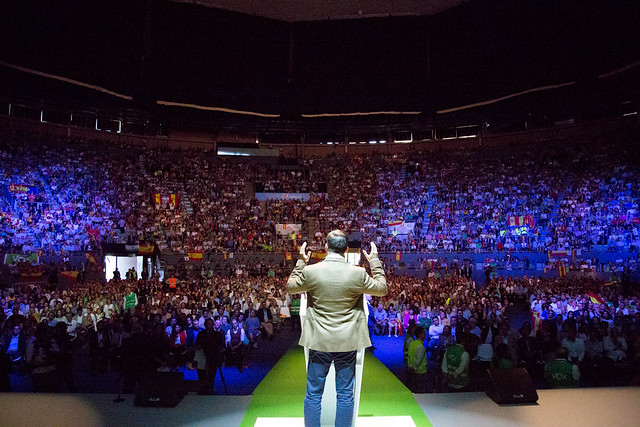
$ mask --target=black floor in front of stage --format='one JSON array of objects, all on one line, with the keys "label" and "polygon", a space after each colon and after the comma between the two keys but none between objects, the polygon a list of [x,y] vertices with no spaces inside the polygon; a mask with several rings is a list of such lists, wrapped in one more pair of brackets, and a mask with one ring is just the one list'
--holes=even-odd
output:
[{"label": "black floor in front of stage", "polygon": [[[266,375],[299,338],[299,331],[294,332],[288,327],[282,327],[273,340],[259,340],[257,349],[250,349],[246,360],[248,366],[241,374],[236,367],[222,367],[228,395],[235,396],[243,396],[250,395]],[[76,392],[88,394],[106,394],[118,392],[118,373],[108,368],[103,371],[90,372],[89,365],[89,350],[86,343],[74,352],[73,366],[74,380]],[[12,391],[17,392],[32,392],[33,389],[30,376],[15,372],[10,375]],[[181,368],[187,381],[194,381],[198,378],[196,371]],[[215,395],[225,395],[219,374],[216,378]],[[59,391],[66,393],[70,391],[63,383]],[[195,390],[195,386],[190,388]]]}]

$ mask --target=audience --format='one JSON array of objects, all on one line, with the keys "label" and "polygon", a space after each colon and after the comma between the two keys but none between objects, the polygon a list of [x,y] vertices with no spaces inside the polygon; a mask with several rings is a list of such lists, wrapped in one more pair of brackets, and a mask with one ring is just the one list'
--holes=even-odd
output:
[{"label": "audience", "polygon": [[[362,242],[375,241],[381,252],[411,252],[420,254],[417,268],[427,271],[424,278],[394,274],[392,265],[387,263],[389,295],[372,301],[375,334],[404,336],[405,363],[414,389],[432,391],[473,389],[479,367],[525,366],[535,381],[551,386],[621,384],[638,369],[640,317],[638,296],[614,283],[599,281],[590,275],[565,278],[501,277],[496,270],[529,269],[529,260],[522,252],[557,251],[559,258],[549,260],[549,269],[599,270],[598,259],[581,259],[582,250],[636,252],[640,247],[639,172],[624,146],[543,145],[525,150],[412,153],[410,159],[381,155],[301,159],[282,166],[250,159],[228,159],[204,152],[125,147],[2,136],[0,140],[0,186],[0,250],[21,257],[3,270],[14,277],[39,278],[13,294],[0,293],[2,364],[32,378],[34,391],[75,391],[73,352],[87,347],[91,375],[113,369],[122,370],[128,390],[148,371],[179,366],[198,368],[202,393],[212,393],[216,370],[223,364],[246,370],[247,354],[278,333],[280,315],[291,316],[291,329],[299,326],[299,300],[286,295],[283,276],[289,273],[287,262],[275,266],[260,256],[267,252],[294,253],[304,239],[313,251],[322,251],[325,232],[337,228],[362,233]],[[74,285],[63,289],[55,286],[61,272],[72,269],[69,253],[101,253],[103,243],[155,244],[160,254],[177,253],[186,256],[224,254],[225,262],[196,271],[184,260],[165,267],[179,282],[173,289],[145,270],[142,280],[131,270],[106,282],[97,279],[101,269],[89,261]],[[444,262],[441,253],[490,252],[485,261],[487,284],[479,289],[471,279],[474,264],[463,255]],[[429,365],[435,365],[433,385],[423,385],[421,354],[413,350],[423,340]],[[506,313],[516,307],[530,309],[531,319],[513,327]],[[35,265],[27,258],[32,254],[62,256],[61,266]],[[621,258],[608,267],[623,274],[637,269],[637,258]],[[308,199],[277,198],[274,193],[309,193]],[[273,193],[275,198],[259,201],[255,192]],[[281,235],[276,224],[297,225]],[[569,260],[561,255],[570,249],[576,255]],[[235,253],[250,254],[239,261]]]}]

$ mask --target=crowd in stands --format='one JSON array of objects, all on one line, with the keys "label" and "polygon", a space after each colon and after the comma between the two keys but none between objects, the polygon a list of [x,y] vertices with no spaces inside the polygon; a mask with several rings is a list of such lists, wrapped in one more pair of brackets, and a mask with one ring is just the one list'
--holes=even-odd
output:
[{"label": "crowd in stands", "polygon": [[[463,274],[449,277],[420,279],[404,276],[389,280],[389,296],[374,300],[370,326],[373,334],[404,335],[404,358],[407,369],[407,385],[417,392],[468,390],[485,390],[487,368],[525,367],[537,386],[565,387],[639,384],[640,378],[640,301],[638,295],[623,293],[620,287],[589,278],[572,279],[535,279],[531,277],[498,277],[479,290]],[[524,308],[525,315],[522,324],[514,325],[511,318]],[[421,346],[411,345],[412,340],[422,340]],[[570,373],[568,377],[557,372]]]},{"label": "crowd in stands", "polygon": [[[321,245],[322,235],[334,228],[363,232],[363,241],[375,241],[382,252],[523,251],[594,249],[636,251],[640,246],[639,175],[634,155],[624,146],[547,145],[500,152],[485,150],[438,153],[412,153],[409,161],[404,157],[379,155],[304,159],[286,169],[252,159],[224,158],[207,152],[109,146],[78,142],[44,141],[13,135],[0,138],[0,183],[2,187],[0,230],[0,245],[4,251],[55,253],[98,250],[100,242],[156,243],[162,252],[260,252],[293,250],[303,238]],[[278,199],[259,201],[255,198],[256,182],[267,192],[312,192],[308,200]],[[301,224],[300,230],[292,235],[277,235],[276,224]],[[389,230],[389,222],[403,222],[409,228],[399,235]],[[326,193],[318,191],[318,183],[326,184]]]}]

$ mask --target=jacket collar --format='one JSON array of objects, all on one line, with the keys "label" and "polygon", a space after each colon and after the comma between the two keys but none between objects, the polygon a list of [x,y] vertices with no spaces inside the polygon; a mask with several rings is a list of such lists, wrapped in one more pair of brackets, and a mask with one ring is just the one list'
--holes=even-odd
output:
[{"label": "jacket collar", "polygon": [[347,262],[345,257],[335,253],[327,253],[326,257],[323,259],[327,261],[343,262]]}]

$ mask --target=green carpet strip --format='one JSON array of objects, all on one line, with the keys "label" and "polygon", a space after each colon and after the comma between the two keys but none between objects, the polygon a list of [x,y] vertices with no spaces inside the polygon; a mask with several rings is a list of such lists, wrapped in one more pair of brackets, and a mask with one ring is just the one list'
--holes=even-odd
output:
[{"label": "green carpet strip", "polygon": [[[306,375],[304,367],[304,353],[301,346],[296,345],[287,352],[267,375],[254,391],[250,404],[240,427],[253,427],[258,417],[303,417],[303,402],[306,385]],[[410,415],[417,427],[431,427],[430,423],[411,393],[382,363],[368,352],[365,358],[363,379],[359,413],[359,417],[380,416],[397,416]]]}]

